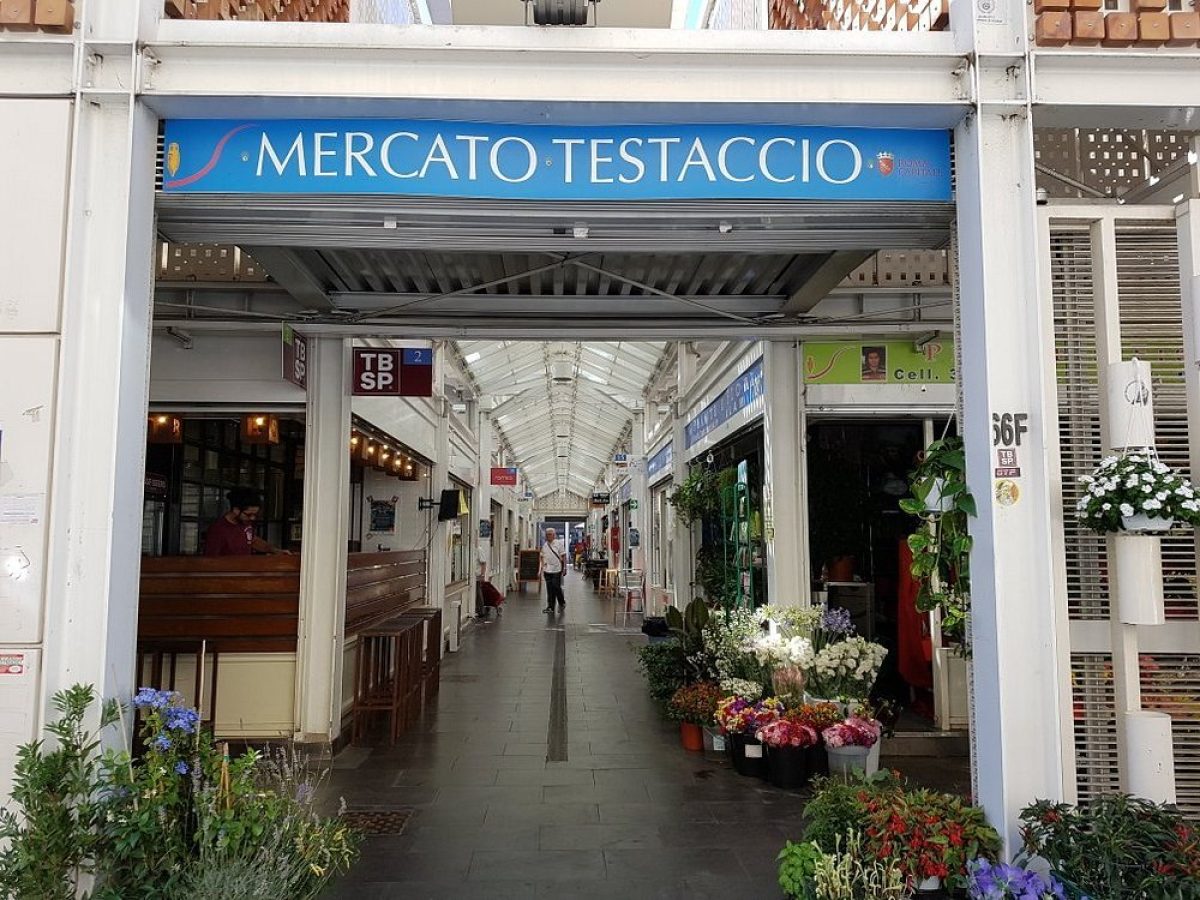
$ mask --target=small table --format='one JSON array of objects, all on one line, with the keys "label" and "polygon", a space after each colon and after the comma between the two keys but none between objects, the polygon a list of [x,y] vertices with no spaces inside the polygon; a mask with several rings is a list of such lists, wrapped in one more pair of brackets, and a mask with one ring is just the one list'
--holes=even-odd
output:
[{"label": "small table", "polygon": [[402,731],[419,717],[421,704],[421,686],[423,678],[423,644],[425,616],[402,614],[359,632],[355,663],[352,742],[358,743],[363,722],[371,713],[382,712],[389,715],[389,742],[394,744]]}]

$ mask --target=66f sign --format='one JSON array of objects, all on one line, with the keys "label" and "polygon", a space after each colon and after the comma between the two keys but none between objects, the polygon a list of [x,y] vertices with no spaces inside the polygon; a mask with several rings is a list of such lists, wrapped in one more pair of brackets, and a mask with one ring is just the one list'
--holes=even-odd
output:
[{"label": "66f sign", "polygon": [[353,353],[353,382],[352,393],[357,396],[398,396],[400,392],[400,373],[401,351],[397,349],[376,349],[354,348]]}]

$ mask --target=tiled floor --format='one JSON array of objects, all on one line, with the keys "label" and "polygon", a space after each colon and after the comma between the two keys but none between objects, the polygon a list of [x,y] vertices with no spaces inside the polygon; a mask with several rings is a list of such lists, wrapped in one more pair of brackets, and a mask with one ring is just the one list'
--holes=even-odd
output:
[{"label": "tiled floor", "polygon": [[[355,870],[330,893],[339,898],[438,898],[504,900],[519,898],[777,898],[774,858],[787,837],[798,837],[804,797],[776,790],[681,749],[675,729],[662,721],[648,698],[633,650],[646,640],[632,628],[623,633],[611,627],[609,603],[596,597],[576,572],[566,578],[566,616],[543,614],[541,596],[512,594],[500,620],[469,629],[459,653],[444,660],[438,709],[393,747],[346,751],[337,761],[331,789],[352,804],[408,804],[417,810],[404,836],[368,839]],[[555,680],[556,644],[564,644],[559,679]],[[555,690],[566,718],[551,716]]]}]

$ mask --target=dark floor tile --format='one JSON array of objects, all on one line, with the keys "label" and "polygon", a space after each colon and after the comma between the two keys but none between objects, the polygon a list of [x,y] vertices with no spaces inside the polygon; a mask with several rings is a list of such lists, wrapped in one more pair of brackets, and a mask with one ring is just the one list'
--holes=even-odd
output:
[{"label": "dark floor tile", "polygon": [[667,877],[688,878],[706,877],[736,879],[746,878],[746,873],[733,851],[710,848],[681,848],[665,854],[661,849],[629,850],[604,850],[608,876],[616,880],[657,879]]},{"label": "dark floor tile", "polygon": [[603,881],[605,877],[605,859],[601,850],[574,850],[570,851],[479,851],[473,854],[468,877],[472,881],[561,881],[590,880]]},{"label": "dark floor tile", "polygon": [[533,824],[542,825],[577,824],[600,823],[597,804],[571,803],[551,804],[537,803],[535,804],[513,804],[492,806],[488,808],[484,824],[488,826],[514,825],[516,826]]}]

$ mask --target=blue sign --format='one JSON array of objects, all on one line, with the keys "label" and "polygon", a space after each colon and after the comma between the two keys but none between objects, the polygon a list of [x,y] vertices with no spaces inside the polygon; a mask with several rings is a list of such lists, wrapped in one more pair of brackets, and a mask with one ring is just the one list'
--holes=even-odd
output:
[{"label": "blue sign", "polygon": [[433,350],[429,348],[403,348],[402,365],[422,365],[433,366]]},{"label": "blue sign", "polygon": [[412,120],[362,119],[354,120],[168,120],[165,127],[164,189],[165,193],[356,194],[555,200],[774,199],[949,201],[951,197],[949,131],[774,125],[528,125]]},{"label": "blue sign", "polygon": [[651,477],[663,470],[671,466],[673,461],[673,447],[672,443],[668,443],[648,460],[647,467],[647,476]]},{"label": "blue sign", "polygon": [[763,364],[761,357],[726,388],[719,397],[702,410],[699,414],[685,425],[685,437],[687,447],[691,447],[709,433],[763,396],[764,392]]}]

